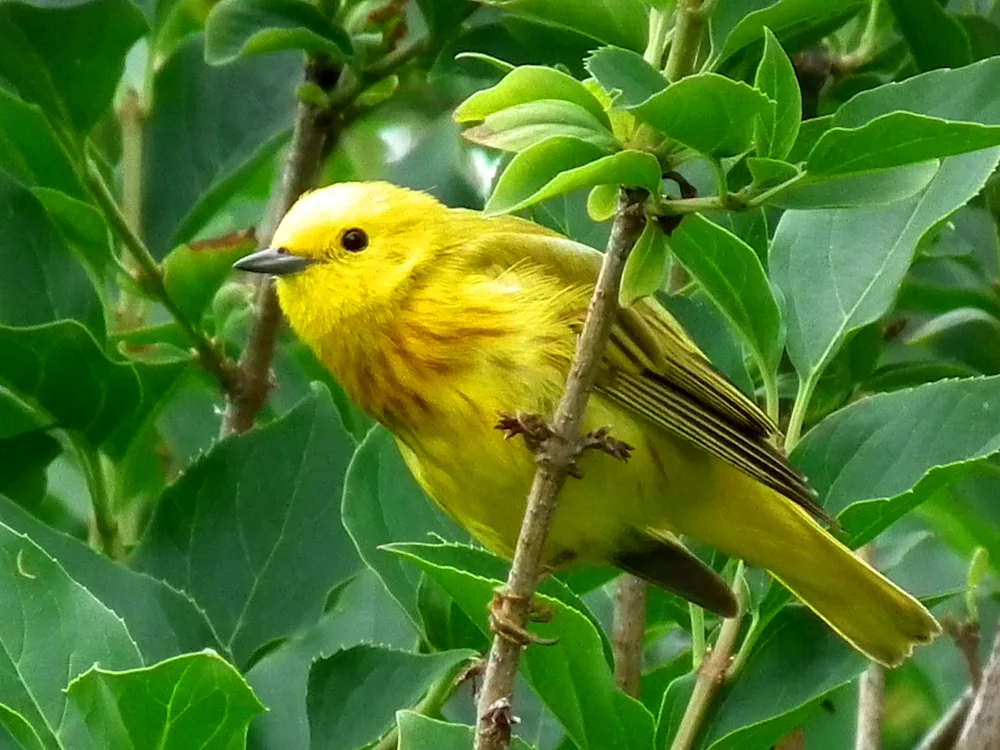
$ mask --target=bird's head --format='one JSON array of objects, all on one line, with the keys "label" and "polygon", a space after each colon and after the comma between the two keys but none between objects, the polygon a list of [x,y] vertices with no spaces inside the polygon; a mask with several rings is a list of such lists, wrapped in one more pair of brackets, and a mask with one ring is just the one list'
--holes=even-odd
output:
[{"label": "bird's head", "polygon": [[343,326],[351,322],[377,321],[391,315],[393,307],[419,267],[433,259],[435,252],[446,243],[447,208],[429,195],[381,182],[335,184],[306,194],[296,202],[280,222],[270,247],[243,258],[233,266],[240,270],[277,276],[277,289],[281,306],[295,331],[312,346],[332,334],[344,335]]}]

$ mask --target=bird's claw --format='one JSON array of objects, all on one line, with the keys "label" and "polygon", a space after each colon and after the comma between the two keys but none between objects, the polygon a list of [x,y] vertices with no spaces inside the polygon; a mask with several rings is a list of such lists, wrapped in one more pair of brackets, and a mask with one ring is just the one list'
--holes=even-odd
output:
[{"label": "bird's claw", "polygon": [[[505,441],[519,435],[523,436],[526,446],[536,457],[536,461],[543,462],[547,456],[545,443],[556,435],[541,415],[517,412],[515,415],[501,414],[495,428],[503,431]],[[575,478],[582,478],[583,474],[576,459],[586,450],[598,450],[622,461],[627,461],[631,456],[633,446],[610,435],[610,427],[606,426],[586,434],[570,447],[572,457],[567,468],[567,473]]]},{"label": "bird's claw", "polygon": [[[488,608],[490,628],[492,633],[518,646],[538,645],[549,646],[557,644],[557,640],[541,637],[529,631],[524,627],[512,621],[504,611],[504,605],[506,601],[522,600],[522,598],[511,593],[506,586],[501,586],[494,589],[493,597]],[[554,615],[554,609],[546,605],[538,603],[533,603],[528,614],[528,619],[539,622],[548,622]]]}]

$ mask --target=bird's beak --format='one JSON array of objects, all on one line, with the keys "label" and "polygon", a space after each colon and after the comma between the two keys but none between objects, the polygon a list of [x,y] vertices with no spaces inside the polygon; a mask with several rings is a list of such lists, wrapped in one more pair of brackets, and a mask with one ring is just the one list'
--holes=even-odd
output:
[{"label": "bird's beak", "polygon": [[274,275],[286,275],[296,273],[303,270],[314,263],[314,259],[291,254],[286,251],[281,251],[274,249],[264,249],[244,257],[233,264],[233,268],[241,271]]}]

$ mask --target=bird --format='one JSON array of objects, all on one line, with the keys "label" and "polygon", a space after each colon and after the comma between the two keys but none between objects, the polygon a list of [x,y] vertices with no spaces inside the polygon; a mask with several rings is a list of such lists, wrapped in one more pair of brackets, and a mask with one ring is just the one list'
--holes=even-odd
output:
[{"label": "bird", "polygon": [[[237,261],[235,269],[274,276],[279,304],[293,332],[310,347],[356,405],[391,432],[405,464],[429,498],[487,549],[509,559],[513,554],[536,465],[535,455],[504,437],[542,427],[561,396],[602,260],[602,253],[525,219],[448,207],[427,193],[375,181],[337,183],[303,194],[280,221],[269,246]],[[718,372],[658,300],[648,297],[618,311],[583,418],[584,432],[612,438],[609,451],[584,451],[561,495],[544,550],[543,567],[548,574],[576,565],[613,565],[724,617],[736,617],[739,607],[730,585],[684,543],[691,540],[766,570],[859,652],[884,665],[898,665],[941,630],[925,607],[851,552],[826,529],[829,521],[811,488],[776,445],[779,429],[750,398]]]}]

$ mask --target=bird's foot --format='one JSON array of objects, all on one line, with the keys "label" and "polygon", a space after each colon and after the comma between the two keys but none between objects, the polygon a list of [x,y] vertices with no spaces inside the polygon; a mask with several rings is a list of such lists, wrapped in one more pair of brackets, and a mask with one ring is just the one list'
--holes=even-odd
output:
[{"label": "bird's foot", "polygon": [[[506,586],[500,586],[494,589],[493,597],[488,608],[491,632],[518,646],[537,645],[551,646],[556,644],[556,640],[541,637],[529,631],[524,627],[514,622],[504,611],[504,605],[507,601],[522,602],[525,598],[512,594]],[[538,622],[547,622],[551,620],[555,612],[554,607],[538,602],[532,602],[528,614],[528,620]]]},{"label": "bird's foot", "polygon": [[[518,435],[523,436],[526,446],[536,457],[541,462],[546,454],[546,443],[556,435],[544,418],[539,415],[518,412],[514,415],[502,414],[495,428],[504,431],[504,439],[510,439]],[[567,471],[573,477],[582,478],[583,474],[576,459],[586,450],[598,450],[622,461],[627,461],[631,456],[633,446],[610,435],[610,427],[606,426],[580,437],[575,445],[569,446],[571,454]]]},{"label": "bird's foot", "polygon": [[581,440],[581,450],[593,449],[601,451],[621,461],[627,461],[635,447],[610,435],[611,426],[606,426],[587,434]]},{"label": "bird's foot", "polygon": [[519,435],[523,436],[526,445],[531,452],[537,455],[541,451],[544,442],[553,436],[553,431],[543,417],[537,414],[527,414],[518,411],[515,415],[501,414],[495,428],[503,431],[505,441]]}]

